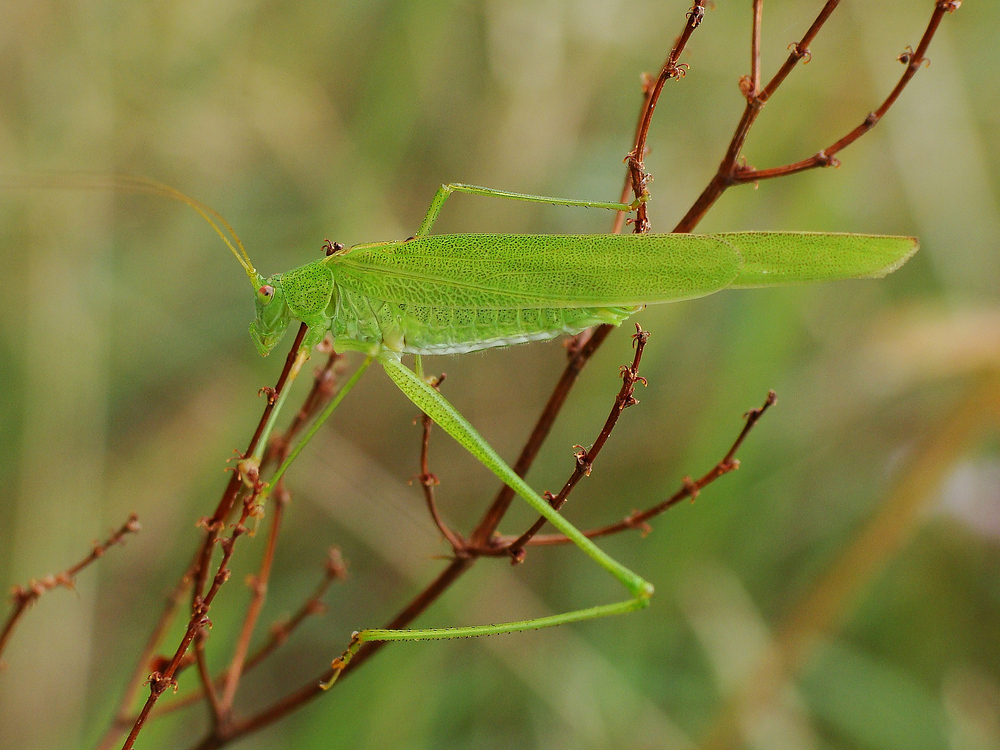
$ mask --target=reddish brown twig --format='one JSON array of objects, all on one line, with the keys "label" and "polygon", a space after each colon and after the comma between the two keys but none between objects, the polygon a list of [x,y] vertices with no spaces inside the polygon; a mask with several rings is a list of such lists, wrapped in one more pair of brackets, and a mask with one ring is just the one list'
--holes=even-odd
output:
[{"label": "reddish brown twig", "polygon": [[[272,724],[325,693],[321,686],[333,676],[333,669],[328,669],[299,688],[256,713],[240,721],[233,721],[221,732],[207,736],[195,746],[192,750],[215,750],[238,738],[252,733]],[[454,557],[439,575],[391,621],[384,626],[388,629],[404,628],[423,612],[458,580],[475,563],[476,557]],[[380,650],[381,642],[375,642],[360,649],[338,680],[342,680]]]},{"label": "reddish brown twig", "polygon": [[208,636],[207,632],[208,622],[206,618],[196,632],[194,640],[194,654],[198,672],[205,696],[211,725],[215,727],[223,720],[224,710],[221,705],[219,695],[212,681],[205,653],[205,642]]},{"label": "reddish brown twig", "polygon": [[756,96],[760,89],[761,73],[761,53],[760,55],[763,5],[763,0],[753,0],[753,16],[751,40],[751,72],[749,82],[749,90],[744,92],[748,98]]},{"label": "reddish brown twig", "polygon": [[[588,536],[603,536],[634,528],[643,528],[648,520],[686,497],[693,497],[701,489],[719,477],[739,467],[735,455],[749,433],[766,410],[777,401],[772,390],[762,406],[747,413],[744,427],[726,454],[713,469],[697,481],[687,480],[680,491],[666,501],[640,514],[634,514],[621,523],[589,532]],[[234,721],[201,741],[193,750],[214,750],[241,736],[254,732],[280,719],[323,693],[321,685],[332,677],[332,670],[327,670],[316,678],[263,710],[241,721]],[[506,547],[515,539],[500,537],[495,546],[480,548],[465,546],[466,554],[456,556],[428,587],[385,627],[389,629],[404,628],[426,609],[482,556],[507,555]],[[375,647],[361,649],[341,675],[341,679],[378,651]],[[540,535],[529,541],[530,545],[550,545],[566,543],[566,539],[560,535]]]},{"label": "reddish brown twig", "polygon": [[[244,501],[244,510],[229,539],[223,543],[223,557],[208,594],[202,595],[206,583],[211,557],[227,518],[243,486],[244,478],[237,468],[232,475],[212,517],[205,521],[206,535],[198,554],[193,573],[193,579],[191,612],[185,633],[172,658],[161,670],[155,670],[149,677],[150,693],[123,746],[123,750],[130,750],[156,702],[166,689],[175,685],[175,675],[180,668],[187,651],[199,630],[207,623],[207,613],[213,599],[221,586],[228,578],[228,563],[237,537],[246,531],[243,523],[255,506],[261,486],[254,476],[255,489]],[[266,406],[243,457],[253,454],[276,402],[287,382],[307,328],[301,324],[275,387],[269,391]]]},{"label": "reddish brown twig", "polygon": [[[590,475],[593,464],[612,432],[622,412],[627,408],[638,403],[634,396],[635,383],[647,384],[646,379],[638,375],[638,369],[644,348],[649,336],[648,332],[643,330],[639,324],[635,324],[636,332],[633,336],[635,352],[631,366],[622,366],[621,373],[623,383],[612,408],[597,438],[588,450],[579,445],[575,454],[576,464],[573,472],[558,494],[550,499],[551,506],[556,510],[560,510],[579,481],[584,477]],[[507,546],[506,552],[516,564],[523,561],[525,547],[547,521],[541,516],[529,529]]]},{"label": "reddish brown twig", "polygon": [[267,658],[273,651],[286,642],[293,632],[310,616],[318,615],[326,610],[321,600],[335,581],[343,581],[347,576],[347,568],[339,548],[333,547],[328,551],[324,577],[310,596],[298,610],[289,618],[274,624],[271,628],[268,640],[253,654],[247,660],[245,669],[249,670]]},{"label": "reddish brown twig", "polygon": [[707,211],[728,187],[733,184],[732,179],[742,149],[750,130],[763,107],[798,62],[806,56],[810,44],[839,3],[839,0],[827,0],[817,17],[800,41],[790,46],[791,52],[783,65],[763,90],[758,92],[759,82],[751,88],[747,85],[740,85],[747,97],[747,104],[716,174],[674,231],[689,232],[696,226]]},{"label": "reddish brown twig", "polygon": [[[208,616],[212,604],[221,587],[230,577],[229,563],[237,540],[249,531],[245,524],[248,519],[258,513],[257,499],[262,486],[259,482],[252,492],[244,499],[242,511],[228,538],[220,542],[222,557],[210,586],[204,596],[196,599],[193,608],[193,612],[181,641],[169,662],[160,670],[154,671],[149,677],[150,694],[139,714],[123,746],[123,750],[130,750],[160,696],[168,689],[176,689],[176,675],[189,648],[201,629],[212,626]],[[206,677],[206,681],[211,685],[211,680]]]},{"label": "reddish brown twig", "polygon": [[107,550],[123,541],[126,534],[138,532],[141,527],[136,514],[132,513],[124,524],[111,534],[105,541],[94,544],[89,554],[80,561],[63,572],[55,575],[49,575],[39,580],[32,580],[24,587],[16,584],[11,591],[13,608],[0,634],[0,655],[4,651],[15,628],[28,609],[46,592],[58,587],[74,590],[76,575],[104,555]]},{"label": "reddish brown twig", "polygon": [[[278,538],[287,506],[290,501],[290,496],[280,481],[275,487],[271,495],[273,502],[268,535],[263,558],[257,574],[249,577],[248,584],[251,590],[251,598],[247,610],[226,676],[222,696],[219,701],[220,719],[224,719],[230,713],[249,648],[249,644],[265,601],[267,588],[275,556]],[[202,674],[202,682],[207,695],[211,698],[213,688],[211,678]]]},{"label": "reddish brown twig", "polygon": [[[687,498],[694,499],[702,489],[724,475],[736,470],[739,466],[739,461],[734,457],[747,436],[765,412],[776,403],[775,391],[769,391],[767,398],[761,407],[752,410],[745,415],[745,423],[739,435],[723,458],[708,472],[697,480],[685,478],[680,489],[664,501],[642,512],[634,512],[619,522],[583,532],[589,538],[597,538],[607,536],[634,529],[647,533],[650,529],[648,521]],[[571,542],[565,536],[557,534],[535,536],[528,544],[535,546],[560,545]]]},{"label": "reddish brown twig", "polygon": [[[207,699],[212,727],[218,727],[230,713],[251,638],[264,603],[266,589],[272,567],[282,520],[290,497],[280,480],[271,493],[274,503],[267,543],[258,574],[253,579],[251,585],[252,594],[226,677],[222,695],[218,694],[207,663],[205,644],[208,635],[205,628],[199,628],[196,633],[194,655],[203,692]],[[261,470],[270,462],[280,463],[288,454],[292,435],[308,417],[322,382],[318,379],[284,438],[272,440],[260,467],[255,468],[256,476],[248,478],[255,483],[254,496],[259,491],[258,482]],[[268,406],[264,413],[267,418],[286,380],[279,380],[279,386],[268,394]],[[291,371],[300,342],[296,341],[286,360],[284,378]],[[261,436],[262,422],[253,438],[254,447]],[[244,499],[244,503],[255,502],[255,497]],[[332,369],[333,355],[327,366]],[[253,453],[250,447],[244,457]],[[233,476],[240,476],[239,468]]]},{"label": "reddish brown twig", "polygon": [[[635,199],[641,201],[633,222],[635,234],[649,232],[649,223],[645,201],[648,197],[647,185],[651,178],[644,170],[643,160],[647,151],[646,142],[648,133],[659,97],[666,82],[683,78],[688,66],[678,61],[694,31],[699,27],[704,19],[706,0],[696,0],[686,15],[687,23],[667,57],[655,81],[646,74],[643,79],[643,89],[644,101],[641,107],[633,147],[625,159],[628,169],[620,200],[625,203],[630,188]],[[622,230],[626,215],[620,211],[616,217],[612,232],[617,234]]]},{"label": "reddish brown twig", "polygon": [[[422,437],[420,462],[421,470],[416,479],[421,485],[429,514],[439,531],[451,547],[456,556],[466,555],[466,543],[458,534],[449,528],[440,515],[436,503],[434,487],[439,484],[438,478],[429,470],[429,448],[431,429],[434,421],[424,413],[421,417],[422,427]],[[430,385],[437,390],[445,378],[444,374],[430,381]]]},{"label": "reddish brown twig", "polygon": [[[220,711],[226,718],[230,714],[249,649],[250,642],[265,601],[268,582],[273,564],[284,513],[290,501],[290,496],[282,480],[278,482],[273,491],[274,506],[266,545],[258,573],[249,582],[252,594],[229,666],[226,672],[223,694],[220,700]],[[280,465],[289,455],[292,443],[302,428],[319,412],[332,396],[336,389],[335,366],[341,357],[331,349],[325,365],[317,370],[309,393],[283,435],[273,438],[262,462],[261,469],[269,465]],[[203,675],[203,689],[211,698],[212,688],[211,683],[205,683]]]},{"label": "reddish brown twig", "polygon": [[[212,517],[205,522],[207,530],[206,537],[202,545],[194,576],[195,583],[192,593],[192,612],[195,608],[195,601],[201,597],[207,578],[211,557],[222,526],[229,515],[242,488],[244,479],[238,470],[234,470]],[[267,401],[261,417],[246,450],[240,458],[244,458],[253,454],[262,435],[271,413],[287,382],[303,339],[308,328],[303,322],[300,326],[292,346],[286,358],[282,371],[274,388],[267,390]]]},{"label": "reddish brown twig", "polygon": [[[758,170],[740,163],[740,156],[750,130],[763,107],[798,63],[810,58],[809,46],[822,27],[839,4],[839,0],[827,0],[814,22],[799,41],[789,46],[791,51],[785,62],[763,90],[759,90],[759,80],[751,73],[751,80],[741,79],[741,89],[748,100],[746,107],[716,174],[674,230],[678,232],[689,232],[698,224],[708,210],[728,187],[792,174],[814,168],[840,165],[835,155],[874,127],[898,98],[902,91],[926,59],[925,54],[945,14],[953,12],[961,5],[960,0],[937,0],[928,25],[915,52],[901,56],[907,67],[899,81],[876,111],[869,114],[859,126],[827,148],[807,159],[780,167]],[[760,0],[755,3],[755,28],[754,45],[758,44]],[[752,60],[752,67],[757,64],[757,53]]]},{"label": "reddish brown twig", "polygon": [[[322,614],[326,608],[322,601],[333,582],[347,578],[347,569],[338,547],[332,547],[328,552],[325,568],[325,575],[314,591],[291,617],[277,622],[270,627],[268,639],[251,655],[246,660],[242,670],[244,675],[266,659],[288,640],[294,632],[308,617]],[[155,718],[172,713],[200,702],[206,695],[204,687],[200,687],[164,704],[158,704],[152,713],[150,718]],[[135,722],[137,715],[129,715],[115,724],[123,730]],[[216,687],[222,688],[229,672],[223,672],[215,677],[213,682]]]},{"label": "reddish brown twig", "polygon": [[[517,460],[512,467],[519,476],[524,476],[533,463],[578,377],[588,362],[613,329],[611,325],[603,325],[596,328],[581,346],[570,352],[569,360]],[[470,537],[470,543],[475,546],[483,546],[494,533],[501,520],[506,513],[514,496],[514,491],[505,485],[499,490],[491,506],[484,515]],[[359,653],[352,661],[352,665],[357,662]]]},{"label": "reddish brown twig", "polygon": [[[228,577],[228,564],[236,539],[248,530],[244,525],[247,518],[258,513],[257,496],[263,487],[257,471],[251,478],[242,476],[240,470],[235,470],[213,517],[204,521],[208,530],[205,541],[192,567],[195,579],[205,581],[207,565],[233,503],[240,494],[245,481],[254,481],[253,491],[243,497],[243,512],[229,539],[222,543],[223,557],[208,595],[203,598],[193,595],[191,616],[181,644],[170,659],[161,659],[149,679],[150,695],[140,712],[135,716],[131,731],[123,747],[130,748],[157,701],[167,687],[175,685],[175,676],[191,661],[184,655],[193,641],[203,641],[208,609],[218,590]],[[332,371],[337,355],[331,354],[326,366],[317,378],[309,395],[280,442],[281,448],[276,453],[273,447],[265,461],[272,460],[285,452],[290,441],[303,425],[321,407],[333,388]],[[268,400],[261,418],[244,456],[250,456],[256,448],[275,403],[286,385],[307,327],[302,324],[289,352],[275,388],[267,390]],[[212,708],[213,724],[218,727],[227,719],[230,706],[225,703],[226,697],[216,698],[214,682],[208,672],[203,648],[196,644],[195,657],[202,683],[203,694],[207,695]],[[263,602],[262,597],[252,598],[240,640],[248,642]],[[104,741],[115,735],[131,700],[120,707],[118,718],[106,734]],[[262,565],[269,575],[274,549],[271,545]],[[229,673],[237,675],[230,683],[236,685],[241,670],[238,665]],[[237,650],[236,657],[245,659],[245,651]],[[280,487],[276,487],[274,494],[279,494]]]},{"label": "reddish brown twig", "polygon": [[[533,463],[579,374],[613,329],[611,325],[605,324],[594,329],[581,344],[568,349],[569,360],[512,469],[520,476],[524,476]],[[699,27],[704,17],[705,0],[697,0],[687,15],[684,29],[668,55],[655,86],[646,85],[632,149],[627,157],[626,187],[631,183],[636,200],[641,198],[646,180],[642,173],[642,157],[646,149],[646,139],[659,96],[666,81],[671,79],[670,71],[676,70],[676,63],[695,29]],[[514,496],[514,491],[504,485],[498,492],[491,505],[470,537],[470,543],[476,546],[484,546],[496,531]],[[611,232],[620,233],[624,219],[624,214],[618,213]],[[627,188],[622,191],[621,201],[625,203]],[[632,179],[637,173],[639,177],[638,185]],[[644,204],[639,207],[645,216]],[[649,219],[644,219],[647,228]]]},{"label": "reddish brown twig", "polygon": [[834,156],[873,128],[882,118],[897,99],[917,71],[927,60],[925,56],[928,47],[944,15],[957,9],[961,2],[938,0],[930,21],[915,51],[902,53],[899,58],[906,66],[901,78],[883,102],[875,111],[868,114],[862,123],[836,142],[806,159],[779,167],[759,170],[737,165],[732,175],[732,184],[741,184],[788,175],[814,168],[830,166],[837,167],[841,163]]}]

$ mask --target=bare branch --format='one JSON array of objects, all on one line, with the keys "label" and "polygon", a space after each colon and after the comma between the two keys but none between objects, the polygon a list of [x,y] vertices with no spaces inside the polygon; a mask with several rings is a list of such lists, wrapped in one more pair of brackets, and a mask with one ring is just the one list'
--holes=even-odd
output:
[{"label": "bare branch", "polygon": [[804,36],[790,47],[789,57],[764,89],[755,96],[748,96],[748,90],[756,90],[745,78],[741,80],[741,88],[747,97],[747,105],[716,174],[675,228],[674,232],[691,232],[708,210],[728,187],[793,174],[813,168],[840,165],[835,155],[873,128],[889,109],[926,59],[925,54],[945,14],[953,12],[961,5],[960,0],[936,0],[930,21],[915,51],[905,53],[899,57],[907,66],[900,80],[877,110],[869,114],[861,124],[838,141],[807,159],[780,167],[758,170],[739,163],[740,155],[750,130],[763,107],[795,66],[810,57],[809,46],[838,4],[839,0],[828,0]]},{"label": "bare branch", "polygon": [[[421,417],[422,427],[422,437],[420,462],[421,466],[421,472],[416,478],[422,487],[428,512],[439,531],[452,548],[454,555],[460,555],[465,554],[466,542],[444,522],[437,508],[434,487],[439,484],[439,480],[429,469],[429,446],[431,430],[434,421],[424,413]],[[444,377],[443,375],[434,380],[431,384],[437,390]]]},{"label": "bare branch", "polygon": [[94,544],[89,554],[76,564],[59,574],[47,576],[39,580],[32,580],[24,587],[17,585],[13,587],[11,593],[13,608],[0,634],[0,655],[4,651],[15,628],[25,613],[44,593],[58,587],[74,589],[76,575],[85,568],[103,556],[108,549],[122,542],[127,534],[138,532],[141,528],[137,515],[133,512],[123,525],[116,530],[103,542]]},{"label": "bare branch", "polygon": [[878,109],[866,116],[863,122],[836,142],[806,159],[779,167],[758,170],[737,165],[732,176],[734,185],[785,176],[815,168],[828,166],[837,167],[840,163],[835,155],[875,127],[898,98],[915,73],[928,62],[926,52],[945,14],[953,12],[959,7],[960,2],[938,1],[928,25],[915,51],[908,48],[897,59],[906,66],[900,79]]},{"label": "bare branch", "polygon": [[[631,366],[623,366],[620,371],[623,383],[612,408],[597,438],[590,449],[585,449],[581,446],[577,446],[576,465],[572,474],[558,494],[550,499],[551,506],[556,510],[560,510],[579,481],[585,476],[590,476],[593,464],[613,430],[622,412],[627,408],[638,403],[634,396],[635,383],[647,384],[646,379],[638,375],[638,369],[644,348],[649,336],[648,332],[643,330],[639,324],[635,324],[636,332],[633,336],[635,352]],[[530,528],[507,547],[506,552],[511,558],[512,562],[519,563],[524,560],[524,548],[543,526],[547,520],[541,516]]]},{"label": "bare branch", "polygon": [[[696,0],[686,15],[687,22],[680,36],[675,43],[663,65],[655,81],[651,83],[647,76],[643,82],[644,102],[641,109],[634,144],[625,161],[628,167],[627,179],[636,200],[641,201],[634,222],[634,233],[644,233],[649,231],[649,223],[645,201],[648,197],[647,187],[650,177],[644,170],[643,162],[646,151],[646,140],[658,100],[664,86],[668,80],[678,80],[684,77],[689,66],[678,61],[694,31],[699,27],[704,19],[706,0]],[[620,232],[624,214],[618,213],[613,233]]]},{"label": "bare branch", "polygon": [[[739,461],[735,459],[735,455],[745,439],[764,413],[777,402],[775,392],[770,390],[762,407],[750,411],[745,416],[745,425],[727,453],[711,470],[697,480],[685,478],[680,489],[666,500],[642,512],[635,512],[617,523],[583,532],[589,538],[608,536],[629,530],[639,530],[644,534],[650,530],[648,521],[687,498],[694,499],[702,489],[722,476],[739,468]],[[570,543],[568,539],[562,535],[537,535],[529,544],[536,546],[559,545]]]},{"label": "bare branch", "polygon": [[[321,614],[327,609],[321,600],[335,581],[344,580],[347,575],[347,570],[338,547],[332,547],[328,553],[324,577],[314,591],[294,614],[289,618],[278,622],[271,626],[268,640],[246,660],[243,670],[244,675],[262,662],[288,640],[296,629],[309,617]],[[203,700],[206,694],[204,688],[200,687],[165,704],[158,704],[151,714],[152,719],[186,708]],[[121,730],[127,729],[138,718],[138,714],[126,716],[124,720],[117,721],[116,726]],[[214,677],[213,684],[218,687],[223,687],[228,673],[224,672]],[[102,743],[100,747],[104,748],[110,745]]]},{"label": "bare branch", "polygon": [[[229,666],[225,674],[225,684],[220,704],[221,712],[228,717],[231,711],[253,634],[265,601],[266,593],[285,510],[291,498],[282,478],[276,485],[271,495],[275,502],[265,550],[258,573],[250,582],[252,594]],[[261,465],[261,470],[269,465],[280,465],[290,454],[292,442],[300,431],[325,406],[336,391],[335,369],[340,357],[330,346],[326,363],[315,372],[312,388],[284,434],[272,438]],[[211,697],[213,686],[203,681],[203,691]]]}]

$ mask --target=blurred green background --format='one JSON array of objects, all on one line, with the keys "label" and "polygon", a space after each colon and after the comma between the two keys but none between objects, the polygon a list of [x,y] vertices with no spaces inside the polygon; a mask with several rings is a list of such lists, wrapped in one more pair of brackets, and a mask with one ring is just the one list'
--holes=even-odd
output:
[{"label": "blurred green background", "polygon": [[[741,451],[742,469],[655,521],[653,533],[608,539],[602,546],[658,586],[651,608],[637,615],[524,635],[390,647],[328,695],[240,745],[247,748],[692,748],[707,735],[723,748],[916,750],[1000,748],[1000,468],[996,371],[1000,366],[1000,226],[996,174],[1000,160],[999,5],[973,2],[945,20],[922,70],[881,125],[841,155],[844,166],[729,191],[699,230],[790,229],[919,234],[923,251],[886,281],[732,293],[644,311],[636,319],[652,332],[643,366],[649,380],[566,513],[583,527],[609,522],[661,499],[720,459],[741,426],[740,416],[774,388],[780,398]],[[217,208],[235,227],[265,274],[315,259],[325,237],[348,244],[410,236],[440,182],[463,181],[519,191],[608,200],[618,196],[639,104],[640,72],[657,70],[682,24],[687,2],[588,0],[223,1],[7,0],[0,11],[0,172],[8,176],[71,169],[124,172],[157,178]],[[91,747],[103,731],[163,599],[201,538],[194,522],[215,507],[231,451],[244,445],[262,407],[256,389],[275,381],[281,361],[258,357],[246,333],[252,304],[242,271],[195,212],[167,200],[84,191],[5,190],[0,195],[0,482],[0,581],[7,586],[66,568],[134,509],[144,530],[80,576],[76,594],[48,593],[16,632],[0,677],[0,744],[7,749]],[[290,475],[291,506],[261,627],[295,610],[319,579],[326,547],[340,544],[351,574],[328,595],[329,608],[244,681],[237,710],[249,714],[318,675],[356,629],[385,623],[441,568],[446,551],[408,481],[419,469],[414,410],[381,373],[372,371]],[[845,1],[761,117],[744,153],[759,168],[801,159],[837,139],[873,110],[903,70],[894,58],[923,33],[933,2]],[[666,89],[649,138],[653,231],[669,231],[714,172],[743,106],[736,80],[748,71],[750,2],[716,2],[684,55],[691,72]],[[427,626],[480,623],[562,611],[618,597],[615,585],[574,549],[533,550],[522,567],[484,560],[418,623]],[[449,377],[444,391],[505,456],[514,457],[565,361],[559,343],[429,360]],[[625,330],[615,333],[585,372],[530,479],[534,487],[556,489],[571,469],[571,446],[597,436],[632,350]],[[438,224],[438,231],[601,232],[611,227],[607,214],[456,196]],[[430,454],[444,515],[467,531],[496,489],[496,481],[439,433]],[[223,668],[263,544],[263,535],[238,546],[233,579],[213,607],[209,661]],[[772,74],[821,4],[767,0],[764,19],[764,75]],[[147,727],[138,747],[189,747],[206,729],[200,706]],[[516,507],[503,529],[518,532],[531,515]],[[755,665],[790,663],[792,679]]]}]

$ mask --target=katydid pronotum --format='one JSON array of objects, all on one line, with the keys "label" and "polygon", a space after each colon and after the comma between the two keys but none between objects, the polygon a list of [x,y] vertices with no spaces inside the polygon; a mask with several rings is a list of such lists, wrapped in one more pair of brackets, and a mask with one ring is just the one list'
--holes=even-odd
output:
[{"label": "katydid pronotum", "polygon": [[[257,272],[235,232],[218,213],[171,188],[148,180],[121,176],[81,180],[86,187],[109,187],[169,196],[191,205],[213,226],[248,274],[255,293],[256,316],[249,329],[260,354],[267,355],[285,334],[293,318],[309,327],[297,356],[295,372],[329,331],[338,351],[360,350],[367,358],[271,477],[272,487],[373,360],[378,361],[402,393],[565,536],[624,586],[630,599],[535,619],[480,626],[397,630],[371,629],[355,632],[346,651],[333,662],[332,683],[365,641],[436,640],[532,630],[636,610],[648,606],[654,587],[599,548],[518,476],[455,408],[422,377],[421,355],[462,353],[573,334],[600,323],[619,324],[646,305],[694,298],[729,288],[746,288],[840,279],[881,277],[901,267],[918,248],[915,238],[874,235],[779,232],[743,232],[708,235],[674,234],[580,235],[428,234],[449,194],[458,192],[548,204],[632,211],[640,205],[563,199],[521,194],[461,184],[442,185],[414,237],[401,241],[344,246],[326,243],[327,256],[290,271],[264,278]],[[402,354],[416,354],[416,372],[401,363]],[[287,387],[263,432],[269,434]]]}]

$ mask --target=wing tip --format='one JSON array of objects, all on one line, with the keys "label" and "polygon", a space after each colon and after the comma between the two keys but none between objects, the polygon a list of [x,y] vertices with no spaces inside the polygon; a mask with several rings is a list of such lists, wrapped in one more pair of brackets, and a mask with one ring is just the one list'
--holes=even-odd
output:
[{"label": "wing tip", "polygon": [[905,249],[899,256],[886,265],[881,267],[870,274],[865,278],[883,278],[901,268],[919,249],[919,239],[916,237],[893,237],[893,239],[900,240]]}]

